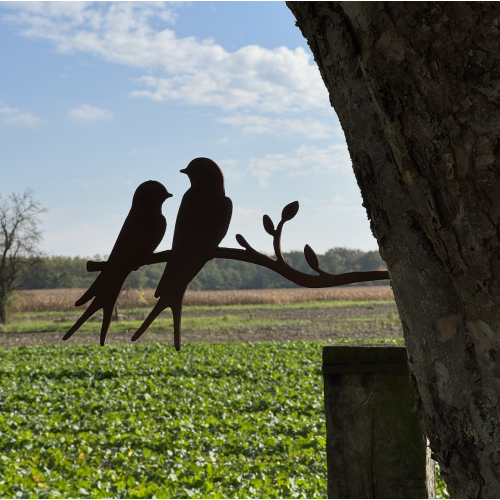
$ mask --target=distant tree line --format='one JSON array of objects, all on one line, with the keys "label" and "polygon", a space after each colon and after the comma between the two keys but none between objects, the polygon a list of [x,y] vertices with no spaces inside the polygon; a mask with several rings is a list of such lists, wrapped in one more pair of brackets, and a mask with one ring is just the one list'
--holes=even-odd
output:
[{"label": "distant tree line", "polygon": [[[221,259],[214,259],[207,264],[189,286],[191,290],[267,289],[272,288],[291,288],[297,286],[272,271],[262,267],[244,262]],[[86,271],[86,263],[89,258],[56,256],[40,258],[21,279],[21,289],[87,288],[98,275]],[[318,256],[320,267],[327,272],[335,274],[357,271],[371,271],[386,267],[378,251],[364,251],[345,248],[334,248]],[[143,267],[129,276],[124,288],[156,288],[166,264],[156,264]],[[302,251],[284,252],[287,262],[293,267],[303,272],[314,274],[305,259]],[[89,260],[103,260],[102,256],[96,255]],[[379,281],[372,284],[388,284],[388,281]]]}]

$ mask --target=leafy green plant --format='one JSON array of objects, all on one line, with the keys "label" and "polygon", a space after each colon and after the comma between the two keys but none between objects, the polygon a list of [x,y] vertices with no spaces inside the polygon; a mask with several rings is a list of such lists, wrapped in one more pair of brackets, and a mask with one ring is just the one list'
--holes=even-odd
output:
[{"label": "leafy green plant", "polygon": [[316,497],[326,497],[326,475],[321,366],[321,342],[250,343],[248,344],[187,344],[178,355],[170,345],[159,344],[110,346],[104,349],[96,346],[19,348],[0,351],[0,496],[44,498],[63,497],[99,497],[136,498],[153,497]]},{"label": "leafy green plant", "polygon": [[[307,342],[204,344],[186,344],[180,353],[175,353],[172,346],[163,344],[67,347],[25,347],[0,351],[0,497],[25,498],[143,498],[147,497],[240,498],[315,498],[326,497],[326,475],[322,381],[320,373],[322,342]],[[437,498],[450,498],[437,466]],[[401,343],[403,339],[373,339],[367,342]]]},{"label": "leafy green plant", "polygon": [[441,475],[439,466],[436,461],[436,498],[439,499],[446,499],[450,498],[446,483],[445,482]]}]

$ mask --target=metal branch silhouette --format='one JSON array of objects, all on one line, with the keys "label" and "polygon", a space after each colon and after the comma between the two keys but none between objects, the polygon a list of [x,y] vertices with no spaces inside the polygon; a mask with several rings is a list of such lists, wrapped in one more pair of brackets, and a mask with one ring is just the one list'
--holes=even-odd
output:
[{"label": "metal branch silhouette", "polygon": [[[217,248],[214,258],[228,259],[247,262],[262,266],[274,271],[297,285],[309,288],[325,288],[361,282],[390,279],[388,271],[351,272],[337,275],[331,274],[321,270],[315,251],[308,245],[304,245],[304,253],[306,260],[310,266],[318,275],[307,274],[292,268],[286,261],[281,250],[281,236],[284,223],[293,218],[297,214],[300,202],[296,201],[283,208],[282,219],[275,230],[271,218],[267,215],[263,216],[264,229],[273,237],[273,244],[277,258],[276,260],[255,250],[240,233],[236,235],[236,240],[244,249],[221,247]],[[143,265],[168,262],[171,250],[153,253],[145,259]],[[87,271],[92,272],[102,271],[106,268],[107,262],[87,261]]]},{"label": "metal branch silhouette", "polygon": [[[293,268],[286,262],[281,249],[281,238],[284,224],[295,217],[299,209],[298,200],[284,207],[280,221],[276,227],[268,215],[263,216],[264,230],[273,237],[273,245],[276,259],[257,252],[240,233],[236,235],[236,240],[243,249],[218,247],[228,229],[232,211],[232,201],[225,196],[223,174],[218,165],[208,158],[197,158],[181,171],[189,176],[192,186],[184,195],[176,222],[172,250],[152,253],[159,243],[156,236],[147,251],[134,252],[133,266],[114,262],[112,257],[120,239],[121,232],[108,262],[87,261],[87,272],[102,272],[95,282],[75,305],[81,305],[96,295],[95,300],[63,338],[67,340],[90,316],[103,307],[105,312],[100,345],[104,345],[109,324],[110,313],[113,309],[126,276],[133,270],[145,265],[167,262],[167,266],[155,294],[159,299],[148,317],[131,339],[136,341],[164,309],[170,306],[174,317],[174,346],[180,351],[180,332],[182,301],[187,286],[209,260],[216,258],[236,260],[256,264],[272,270],[298,285],[310,288],[331,287],[360,282],[389,279],[388,271],[353,272],[335,275],[327,273],[320,268],[317,255],[309,245],[304,246],[304,255],[307,262],[317,275],[307,274]],[[105,300],[94,292],[99,281],[109,285],[100,286],[101,296],[110,290]],[[121,279],[105,279],[113,268]],[[128,252],[133,252],[132,238],[129,242]]]}]

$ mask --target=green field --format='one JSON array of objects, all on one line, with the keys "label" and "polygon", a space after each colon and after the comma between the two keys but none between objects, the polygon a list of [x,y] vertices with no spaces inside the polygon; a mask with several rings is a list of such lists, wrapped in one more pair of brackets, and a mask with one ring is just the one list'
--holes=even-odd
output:
[{"label": "green field", "polygon": [[[141,498],[150,497],[259,498],[326,498],[325,435],[321,367],[322,346],[333,341],[297,341],[293,342],[217,343],[187,343],[178,354],[170,344],[126,344],[101,347],[93,345],[69,346],[23,347],[0,350],[0,497],[7,498]],[[211,317],[215,322],[235,320],[229,316],[246,318],[235,307]],[[193,308],[194,317],[186,317],[185,321],[208,321],[204,308]],[[53,321],[56,315],[45,320],[28,315],[19,322]],[[349,304],[363,311],[374,304]],[[437,498],[447,496],[442,482]],[[402,339],[378,339],[377,342],[402,342]],[[97,331],[100,323],[90,323]],[[387,324],[392,324],[395,318],[387,318]],[[266,308],[285,309],[280,305]]]},{"label": "green field", "polygon": [[122,498],[161,497],[326,497],[325,436],[320,368],[322,342],[295,342],[291,343],[227,344],[190,344],[177,354],[170,345],[153,344],[102,348],[92,346],[7,349],[1,352],[0,419],[0,494],[4,497],[118,497]]}]

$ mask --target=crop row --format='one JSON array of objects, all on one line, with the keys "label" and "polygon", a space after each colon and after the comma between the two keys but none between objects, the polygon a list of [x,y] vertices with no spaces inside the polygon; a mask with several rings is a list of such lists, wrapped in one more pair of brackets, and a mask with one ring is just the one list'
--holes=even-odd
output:
[{"label": "crop row", "polygon": [[[263,304],[283,304],[316,301],[348,300],[363,301],[371,300],[376,301],[394,300],[392,289],[388,286],[353,286],[351,287],[339,287],[320,289],[302,289],[298,288],[282,289],[238,290],[216,291],[187,291],[184,300],[184,306],[211,306],[234,305]],[[73,311],[78,310],[74,305],[77,299],[84,293],[86,289],[45,289],[43,290],[25,290],[18,292],[15,308],[19,312]],[[154,289],[130,289],[122,292],[117,305],[119,309],[129,309],[150,306],[155,302],[154,296]]]},{"label": "crop row", "polygon": [[100,348],[96,346],[25,348],[0,351],[0,497],[108,497],[123,498],[170,497],[326,497],[325,436],[320,368],[322,342],[267,342],[252,344],[187,344],[179,354],[169,345],[154,344]]}]

